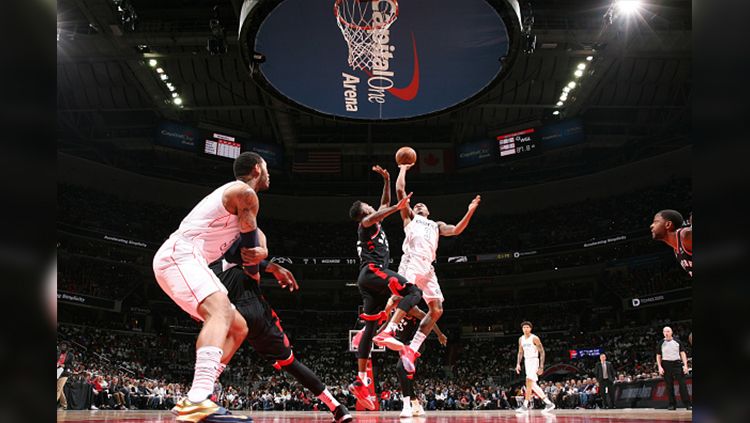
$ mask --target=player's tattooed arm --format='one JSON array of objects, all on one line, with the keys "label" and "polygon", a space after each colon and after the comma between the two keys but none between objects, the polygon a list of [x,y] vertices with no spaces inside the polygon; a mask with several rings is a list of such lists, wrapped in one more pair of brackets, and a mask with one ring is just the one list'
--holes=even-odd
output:
[{"label": "player's tattooed arm", "polygon": [[390,186],[390,176],[389,172],[385,169],[378,165],[372,166],[372,170],[382,176],[384,181],[384,185],[379,210],[384,208],[390,206],[391,197]]},{"label": "player's tattooed arm", "polygon": [[[399,174],[396,181],[396,187],[397,199],[400,200],[406,196],[406,173],[414,164],[405,164],[403,165],[399,165]],[[400,211],[404,226],[409,224],[414,215],[413,211],[410,207],[406,207]]]},{"label": "player's tattooed arm", "polygon": [[461,220],[455,225],[450,225],[443,222],[437,222],[438,224],[439,232],[441,236],[456,236],[460,234],[465,230],[469,223],[473,215],[481,201],[481,196],[477,195],[472,201],[469,205],[467,212]]},{"label": "player's tattooed arm", "polygon": [[540,372],[543,371],[544,367],[545,359],[545,351],[543,346],[539,338],[535,336],[534,341],[534,343],[539,353],[539,367],[538,371]]},{"label": "player's tattooed arm", "polygon": [[228,189],[227,191],[231,191],[230,195],[234,197],[235,209],[239,220],[240,232],[243,233],[250,232],[257,229],[257,216],[259,209],[259,203],[257,193],[251,188],[245,185],[244,187],[238,188],[233,187]]},{"label": "player's tattooed arm", "polygon": [[520,338],[519,337],[518,346],[517,362],[516,369],[516,373],[520,375],[521,365],[521,361],[523,358],[523,354],[524,352],[522,347]]},{"label": "player's tattooed arm", "polygon": [[361,224],[364,227],[368,227],[378,223],[397,211],[405,207],[408,207],[410,199],[412,193],[409,193],[406,197],[402,199],[395,205],[382,208],[375,212],[362,219]]}]

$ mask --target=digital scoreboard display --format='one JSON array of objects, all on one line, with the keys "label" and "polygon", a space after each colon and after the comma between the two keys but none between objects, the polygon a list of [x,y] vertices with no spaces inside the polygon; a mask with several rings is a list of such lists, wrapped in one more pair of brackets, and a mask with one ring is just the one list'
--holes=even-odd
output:
[{"label": "digital scoreboard display", "polygon": [[211,133],[211,135],[205,138],[204,153],[210,155],[233,159],[239,156],[241,149],[241,144],[236,141],[235,137],[217,133]]},{"label": "digital scoreboard display", "polygon": [[535,140],[536,136],[534,127],[527,129],[497,136],[498,145],[501,159],[510,157],[512,156],[525,155],[536,150],[537,144]]}]

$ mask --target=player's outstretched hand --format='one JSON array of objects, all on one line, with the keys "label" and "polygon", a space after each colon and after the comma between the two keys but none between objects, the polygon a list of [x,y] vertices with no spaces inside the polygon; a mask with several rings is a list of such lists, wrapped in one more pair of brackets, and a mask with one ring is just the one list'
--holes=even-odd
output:
[{"label": "player's outstretched hand", "polygon": [[385,169],[378,165],[376,165],[372,167],[372,170],[379,174],[385,179],[389,179],[390,177],[389,171]]},{"label": "player's outstretched hand", "polygon": [[397,166],[401,169],[404,169],[408,171],[411,167],[413,167],[415,163],[410,163],[412,164],[401,164]]},{"label": "player's outstretched hand", "polygon": [[516,369],[515,369],[517,374],[520,374],[521,369],[520,364],[517,364]]},{"label": "player's outstretched hand", "polygon": [[275,263],[271,263],[266,270],[271,272],[277,280],[279,284],[282,288],[286,289],[288,288],[290,292],[300,289],[294,276],[291,271]]},{"label": "player's outstretched hand", "polygon": [[268,250],[263,247],[254,247],[252,248],[241,248],[241,255],[244,266],[252,266],[258,264],[263,260],[267,258],[268,254]]},{"label": "player's outstretched hand", "polygon": [[441,345],[443,346],[447,346],[448,338],[443,334],[439,335],[438,334],[438,339]]},{"label": "player's outstretched hand", "polygon": [[404,209],[408,207],[410,202],[410,197],[412,196],[413,192],[407,195],[403,198],[397,203],[397,209],[400,210]]},{"label": "player's outstretched hand", "polygon": [[481,196],[479,195],[477,195],[471,202],[468,208],[471,211],[475,210],[477,208],[481,201]]}]

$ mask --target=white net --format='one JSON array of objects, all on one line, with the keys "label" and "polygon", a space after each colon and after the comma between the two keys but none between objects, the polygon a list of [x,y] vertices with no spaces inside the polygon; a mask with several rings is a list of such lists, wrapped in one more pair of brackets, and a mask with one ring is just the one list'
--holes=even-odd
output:
[{"label": "white net", "polygon": [[378,47],[387,39],[388,28],[396,20],[398,13],[398,4],[396,0],[336,0],[334,8],[338,25],[347,44],[349,52],[348,63],[354,69],[372,70],[373,58],[379,51]]}]

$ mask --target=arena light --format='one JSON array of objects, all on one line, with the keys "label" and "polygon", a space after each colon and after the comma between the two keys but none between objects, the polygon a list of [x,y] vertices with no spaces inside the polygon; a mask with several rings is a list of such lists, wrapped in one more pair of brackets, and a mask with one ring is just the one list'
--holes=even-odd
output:
[{"label": "arena light", "polygon": [[568,97],[568,95],[566,94],[562,94],[560,97],[560,101],[566,101]]},{"label": "arena light", "polygon": [[616,2],[616,6],[620,12],[627,15],[631,15],[637,12],[641,5],[641,2],[638,0],[620,0]]},{"label": "arena light", "polygon": [[574,89],[576,86],[577,85],[576,82],[572,81],[570,82],[569,82],[567,86],[572,89]]},{"label": "arena light", "polygon": [[171,83],[167,83],[167,88],[168,88],[170,92],[174,92],[175,90],[175,88]]},{"label": "arena light", "polygon": [[556,103],[556,107],[557,105],[558,107],[563,105],[564,104],[563,101],[559,101]]},{"label": "arena light", "polygon": [[154,59],[150,59],[148,62],[149,66],[154,67],[156,67],[158,64],[157,60]]},{"label": "arena light", "polygon": [[175,98],[179,97],[179,94],[175,92],[173,92],[172,95],[173,98]]},{"label": "arena light", "polygon": [[183,102],[181,98],[180,97],[176,97],[173,99],[173,103],[176,105],[182,105]]},{"label": "arena light", "polygon": [[159,67],[157,69],[156,67],[156,72],[160,74],[164,73],[164,72],[163,68]]},{"label": "arena light", "polygon": [[593,60],[593,56],[589,55],[591,56],[587,56],[586,59],[586,60],[590,62],[591,61]]},{"label": "arena light", "polygon": [[583,71],[579,69],[574,72],[574,76],[577,78],[579,78],[583,75]]},{"label": "arena light", "polygon": [[564,87],[562,91],[567,94],[568,93],[571,91],[571,88],[567,86],[565,87]]},{"label": "arena light", "polygon": [[584,63],[580,63],[579,65],[578,63],[577,69],[580,70],[585,70],[586,66],[586,64]]},{"label": "arena light", "polygon": [[560,113],[560,111],[558,110],[556,110],[551,114],[555,115],[559,115]]},{"label": "arena light", "polygon": [[165,74],[161,74],[160,76],[161,80],[166,81],[168,78],[169,77]]}]

